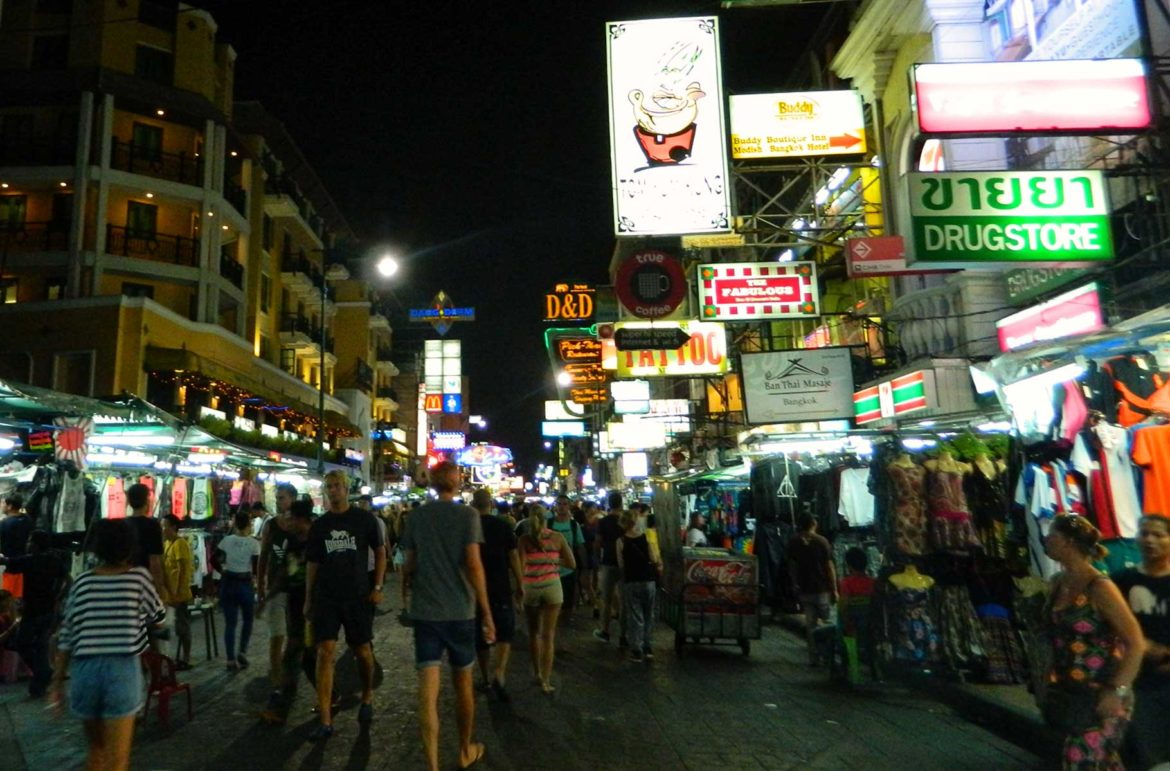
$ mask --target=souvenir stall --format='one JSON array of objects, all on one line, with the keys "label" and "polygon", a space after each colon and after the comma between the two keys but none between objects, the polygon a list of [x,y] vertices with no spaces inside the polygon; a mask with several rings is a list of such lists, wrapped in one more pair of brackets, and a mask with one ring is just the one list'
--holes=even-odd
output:
[{"label": "souvenir stall", "polygon": [[705,534],[710,545],[733,549],[740,553],[751,553],[752,538],[755,528],[755,521],[751,514],[749,468],[743,465],[724,469],[718,469],[687,476],[677,482],[675,486],[683,508],[680,519],[685,533],[693,514],[702,514],[705,519]]}]

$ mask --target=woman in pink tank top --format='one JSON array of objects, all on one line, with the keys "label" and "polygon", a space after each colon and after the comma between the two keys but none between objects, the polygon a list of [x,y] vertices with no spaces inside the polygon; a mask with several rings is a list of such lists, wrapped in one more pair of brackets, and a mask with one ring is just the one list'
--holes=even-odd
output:
[{"label": "woman in pink tank top", "polygon": [[524,608],[527,621],[530,654],[536,676],[544,693],[551,694],[556,690],[550,682],[554,656],[557,621],[563,600],[559,571],[560,567],[577,568],[574,556],[563,535],[547,528],[547,512],[543,506],[537,504],[530,507],[525,523],[527,529],[518,542],[523,569]]}]

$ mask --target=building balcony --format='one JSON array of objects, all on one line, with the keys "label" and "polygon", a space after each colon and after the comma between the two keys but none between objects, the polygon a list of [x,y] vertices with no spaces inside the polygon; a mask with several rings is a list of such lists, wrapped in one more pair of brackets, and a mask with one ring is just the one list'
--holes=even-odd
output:
[{"label": "building balcony", "polygon": [[282,345],[298,348],[307,348],[313,346],[316,333],[311,322],[305,317],[294,314],[284,314],[281,319],[281,341]]},{"label": "building balcony", "polygon": [[72,165],[76,162],[76,143],[73,139],[32,137],[23,139],[8,139],[0,143],[0,166],[6,167],[53,166]]},{"label": "building balcony", "polygon": [[219,272],[220,276],[226,279],[236,287],[242,289],[244,278],[244,267],[232,257],[227,254],[221,253],[219,261]]},{"label": "building balcony", "polygon": [[376,329],[380,328],[388,331],[392,330],[390,324],[386,316],[381,313],[375,312],[370,314],[368,324],[370,329]]},{"label": "building balcony", "polygon": [[240,186],[230,181],[226,181],[224,185],[223,197],[245,220],[248,216],[247,201],[247,192]]},{"label": "building balcony", "polygon": [[375,401],[378,406],[393,411],[397,411],[399,407],[397,399],[397,393],[393,388],[385,386],[379,386],[375,392]]},{"label": "building balcony", "polygon": [[997,355],[999,351],[995,322],[1011,312],[1008,307],[1005,284],[1000,274],[959,273],[947,277],[942,285],[909,293],[895,300],[889,319],[895,326],[902,347],[908,360],[932,356],[971,358]]},{"label": "building balcony", "polygon": [[391,348],[388,346],[378,346],[375,365],[378,370],[392,377],[397,376],[399,371],[395,364],[391,361]]},{"label": "building balcony", "polygon": [[149,176],[195,186],[202,186],[203,178],[203,163],[202,158],[190,156],[185,153],[172,153],[162,152],[152,148],[139,147],[132,142],[114,139],[112,145],[111,168],[122,171]]},{"label": "building balcony", "polygon": [[283,256],[281,264],[281,274],[284,285],[292,292],[302,294],[319,293],[324,283],[323,275],[317,267],[306,256],[303,252],[299,253],[286,251]]},{"label": "building balcony", "polygon": [[192,267],[198,266],[199,256],[199,239],[173,235],[135,231],[121,226],[107,225],[106,253],[116,255],[163,262]]},{"label": "building balcony", "polygon": [[28,222],[8,227],[0,227],[0,246],[6,254],[31,253],[54,251],[67,251],[69,246],[69,238],[70,222]]}]

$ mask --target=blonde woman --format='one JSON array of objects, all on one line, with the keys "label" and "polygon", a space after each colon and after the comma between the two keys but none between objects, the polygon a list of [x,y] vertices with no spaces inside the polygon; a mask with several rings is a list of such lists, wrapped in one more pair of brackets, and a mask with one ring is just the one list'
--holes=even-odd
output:
[{"label": "blonde woman", "polygon": [[520,536],[518,544],[523,570],[523,601],[527,623],[530,653],[536,675],[545,694],[552,694],[555,690],[551,683],[557,621],[564,598],[559,575],[561,566],[575,570],[576,563],[572,550],[562,535],[547,527],[547,510],[537,503],[528,508],[524,533]]}]

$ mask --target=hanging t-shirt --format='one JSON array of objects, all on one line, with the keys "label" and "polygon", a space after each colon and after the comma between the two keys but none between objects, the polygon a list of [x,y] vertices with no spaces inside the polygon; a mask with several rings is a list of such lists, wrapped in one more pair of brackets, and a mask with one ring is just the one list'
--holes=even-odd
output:
[{"label": "hanging t-shirt", "polygon": [[66,471],[60,475],[61,489],[54,506],[53,530],[58,533],[80,532],[86,530],[85,517],[85,478],[80,472],[72,471]]},{"label": "hanging t-shirt", "polygon": [[170,498],[171,504],[171,513],[181,519],[187,517],[187,489],[188,481],[184,478],[175,478],[172,483]]},{"label": "hanging t-shirt", "polygon": [[1045,553],[1044,542],[1054,517],[1058,512],[1057,498],[1051,476],[1051,470],[1035,464],[1029,464],[1023,470],[1018,481],[1014,500],[1025,512],[1025,519],[1028,535],[1028,549],[1034,573],[1046,579],[1054,575],[1059,571],[1059,565]]},{"label": "hanging t-shirt", "polygon": [[1170,515],[1170,425],[1164,426],[1145,427],[1135,430],[1133,437],[1132,459],[1136,464],[1144,469],[1144,512],[1149,513]]},{"label": "hanging t-shirt", "polygon": [[211,496],[211,479],[204,478],[191,480],[193,490],[190,502],[190,515],[192,519],[207,519],[213,516]]},{"label": "hanging t-shirt", "polygon": [[846,468],[841,470],[838,513],[853,527],[868,526],[874,522],[874,497],[869,488],[868,483],[870,472],[868,468]]},{"label": "hanging t-shirt", "polygon": [[1100,441],[1101,449],[1102,473],[1105,478],[1113,516],[1119,536],[1133,539],[1137,534],[1139,520],[1142,515],[1133,467],[1129,458],[1129,432],[1120,427],[1102,422],[1097,424],[1093,430]]},{"label": "hanging t-shirt", "polygon": [[103,519],[121,519],[126,517],[126,500],[123,481],[120,477],[111,476],[107,478],[103,493],[101,511]]}]

